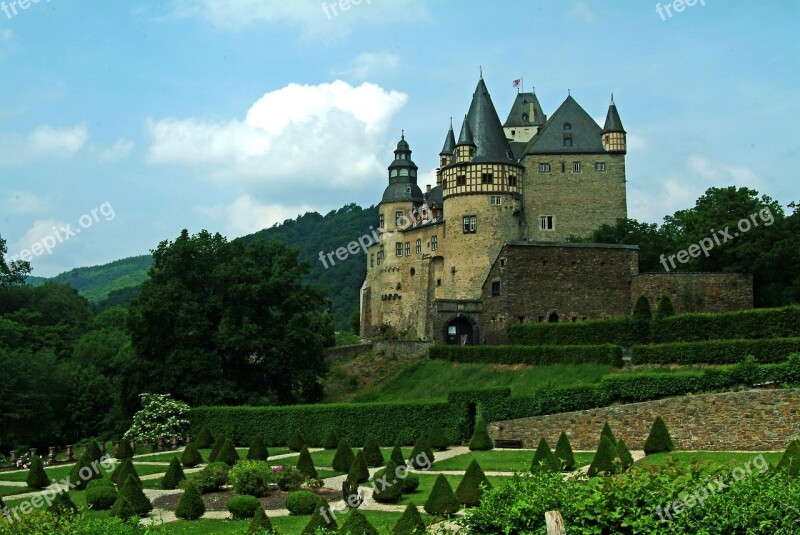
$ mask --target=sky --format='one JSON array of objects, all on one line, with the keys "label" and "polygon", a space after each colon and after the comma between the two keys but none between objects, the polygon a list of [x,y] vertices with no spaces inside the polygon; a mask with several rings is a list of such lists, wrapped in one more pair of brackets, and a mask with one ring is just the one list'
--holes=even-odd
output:
[{"label": "sky", "polygon": [[435,169],[451,116],[457,127],[467,110],[481,70],[501,119],[505,120],[516,92],[511,82],[522,77],[525,91],[533,87],[548,117],[569,93],[602,125],[612,92],[628,136],[627,172],[629,217],[652,223],[689,206],[710,186],[748,186],[785,204],[800,200],[800,137],[797,132],[800,106],[800,3],[792,1],[695,0],[694,4],[638,0],[594,1],[260,0],[172,0],[140,2],[97,0],[0,0],[0,236],[7,241],[9,258],[30,252],[34,275],[50,276],[75,267],[95,265],[147,252],[186,229],[193,233],[206,229],[234,239],[312,210],[324,213],[352,202],[366,207],[380,201],[395,146],[403,129],[420,171],[419,185],[435,184]]}]

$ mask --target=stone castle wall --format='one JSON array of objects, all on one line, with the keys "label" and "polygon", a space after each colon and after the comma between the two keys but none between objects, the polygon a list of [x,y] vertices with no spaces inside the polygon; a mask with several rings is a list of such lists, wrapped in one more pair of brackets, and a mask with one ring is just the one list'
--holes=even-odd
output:
[{"label": "stone castle wall", "polygon": [[631,286],[631,303],[633,303],[642,295],[647,297],[654,312],[661,295],[669,296],[676,313],[700,311],[707,312],[726,312],[753,308],[754,304],[752,275],[729,273],[642,273],[632,277]]}]

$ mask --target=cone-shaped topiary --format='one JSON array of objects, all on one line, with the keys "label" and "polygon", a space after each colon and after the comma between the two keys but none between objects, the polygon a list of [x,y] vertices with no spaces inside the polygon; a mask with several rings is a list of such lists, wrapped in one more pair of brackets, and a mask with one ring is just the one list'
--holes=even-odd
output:
[{"label": "cone-shaped topiary", "polygon": [[340,535],[380,535],[376,528],[372,525],[362,513],[356,509],[350,511],[338,533]]},{"label": "cone-shaped topiary", "polygon": [[435,482],[428,499],[425,504],[424,508],[427,513],[433,516],[441,516],[453,514],[459,511],[460,505],[454,494],[450,485],[444,475],[439,474]]},{"label": "cone-shaped topiary", "polygon": [[111,477],[111,481],[115,483],[120,488],[124,485],[128,477],[132,475],[140,480],[140,478],[131,459],[125,459],[113,470]]},{"label": "cone-shaped topiary", "polygon": [[620,459],[622,470],[625,471],[633,465],[634,461],[632,456],[623,439],[620,439],[615,447],[616,457]]},{"label": "cone-shaped topiary", "polygon": [[134,455],[134,452],[129,440],[123,439],[120,443],[119,447],[116,453],[116,460],[132,459]]},{"label": "cone-shaped topiary", "polygon": [[637,300],[634,306],[632,317],[636,320],[644,320],[649,321],[652,317],[652,313],[649,300],[645,295],[641,295]]},{"label": "cone-shaped topiary", "polygon": [[84,496],[87,505],[93,510],[108,510],[112,508],[118,497],[118,492],[112,481],[103,479],[91,481],[88,485]]},{"label": "cone-shaped topiary", "polygon": [[103,475],[98,465],[92,466],[93,461],[87,451],[73,467],[69,474],[69,480],[74,486],[74,490],[85,490],[86,487],[91,480],[102,479]]},{"label": "cone-shaped topiary", "polygon": [[482,496],[484,491],[492,488],[477,460],[473,459],[467,469],[455,492],[456,499],[462,504],[469,506],[473,506],[478,505]]},{"label": "cone-shaped topiary", "polygon": [[575,460],[569,439],[565,432],[562,432],[559,438],[556,448],[555,455],[559,462],[563,471],[571,471],[575,469]]},{"label": "cone-shaped topiary", "polygon": [[123,495],[119,495],[116,500],[109,513],[111,517],[120,519],[124,522],[127,523],[134,517],[138,516],[132,505],[130,503]]},{"label": "cone-shaped topiary", "polygon": [[383,503],[395,503],[400,500],[403,492],[403,482],[397,478],[397,465],[390,460],[384,469],[380,470],[373,475],[374,487],[373,498],[377,501]]},{"label": "cone-shaped topiary", "polygon": [[427,532],[427,528],[414,502],[410,502],[406,508],[403,514],[395,525],[392,532],[393,535],[425,535]]},{"label": "cone-shaped topiary", "polygon": [[35,489],[43,489],[49,486],[51,482],[44,469],[43,463],[40,457],[36,456],[33,456],[28,474],[26,480],[28,487]]},{"label": "cone-shaped topiary", "polygon": [[147,498],[142,489],[141,483],[138,478],[131,475],[126,481],[120,492],[120,496],[123,496],[131,505],[136,513],[141,516],[146,514],[152,511],[153,507],[149,499]]},{"label": "cone-shaped topiary", "polygon": [[488,433],[486,422],[480,416],[476,421],[474,431],[469,444],[469,449],[472,451],[487,451],[493,449],[494,445],[491,437]]},{"label": "cone-shaped topiary", "polygon": [[368,467],[364,458],[363,451],[359,451],[354,460],[348,472],[347,478],[358,483],[362,483],[368,481],[370,477]]},{"label": "cone-shaped topiary", "polygon": [[674,450],[674,445],[664,420],[659,416],[657,416],[651,427],[651,429],[644,446],[644,451],[646,455],[657,453],[668,452]]},{"label": "cone-shaped topiary", "polygon": [[776,468],[778,470],[784,470],[788,471],[789,475],[795,477],[800,475],[800,440],[795,440],[790,443],[779,462]]},{"label": "cone-shaped topiary", "polygon": [[419,478],[415,473],[407,472],[405,477],[402,481],[403,485],[402,492],[404,494],[408,494],[414,492],[419,486],[420,482]]},{"label": "cone-shaped topiary", "polygon": [[321,530],[325,533],[335,532],[338,528],[335,518],[327,507],[320,507],[316,508],[309,521],[301,533],[301,535],[318,535],[318,530]]},{"label": "cone-shaped topiary", "polygon": [[646,296],[642,295],[636,301],[633,312],[632,336],[634,343],[645,344],[649,343],[652,314],[649,301]]},{"label": "cone-shaped topiary", "polygon": [[225,443],[225,438],[220,436],[215,440],[208,458],[208,462],[211,463],[216,462],[219,455]]},{"label": "cone-shaped topiary", "polygon": [[307,448],[303,447],[300,454],[296,467],[305,477],[310,478],[316,479],[318,476],[317,471],[314,465],[313,460]]},{"label": "cone-shaped topiary", "polygon": [[535,452],[531,466],[531,472],[546,471],[560,472],[561,468],[560,463],[552,451],[545,438],[542,437]]},{"label": "cone-shaped topiary", "polygon": [[288,442],[287,445],[290,450],[296,452],[300,452],[306,445],[305,439],[298,429],[296,430]]},{"label": "cone-shaped topiary", "polygon": [[256,512],[248,528],[248,534],[265,533],[273,535],[277,535],[277,532],[273,526],[270,519],[265,512],[260,506],[256,511]]},{"label": "cone-shaped topiary", "polygon": [[390,459],[398,466],[405,464],[405,459],[403,455],[402,450],[399,445],[395,445],[390,455]]},{"label": "cone-shaped topiary", "polygon": [[265,461],[268,459],[269,455],[268,449],[266,447],[262,437],[259,434],[252,442],[249,450],[247,455],[247,459],[250,460]]},{"label": "cone-shaped topiary", "polygon": [[332,461],[332,466],[335,471],[342,473],[347,473],[355,460],[355,456],[349,443],[346,439],[342,439],[338,444],[334,457]]},{"label": "cone-shaped topiary", "polygon": [[599,475],[603,473],[610,475],[615,473],[617,468],[613,461],[616,456],[615,447],[607,437],[603,435],[587,474],[591,477]]},{"label": "cone-shaped topiary", "polygon": [[429,469],[434,461],[434,454],[428,443],[427,438],[422,434],[418,439],[409,457],[409,464],[416,469]]},{"label": "cone-shaped topiary", "polygon": [[664,319],[664,318],[672,316],[675,314],[674,308],[670,299],[668,295],[662,295],[659,299],[656,310],[655,317],[656,320]]},{"label": "cone-shaped topiary", "polygon": [[78,509],[70,497],[67,491],[59,492],[53,499],[51,503],[47,508],[47,511],[57,516],[71,515],[77,513]]},{"label": "cone-shaped topiary", "polygon": [[226,464],[231,467],[232,467],[241,459],[233,443],[230,439],[226,439],[224,444],[215,462],[221,462]]},{"label": "cone-shaped topiary", "polygon": [[93,440],[88,443],[87,451],[92,461],[100,462],[103,456],[102,450],[96,440]]},{"label": "cone-shaped topiary", "polygon": [[161,482],[161,488],[165,490],[173,490],[178,488],[181,483],[186,480],[186,478],[183,470],[181,464],[175,456],[170,463],[170,465]]},{"label": "cone-shaped topiary", "polygon": [[601,438],[605,436],[612,444],[612,445],[616,446],[617,441],[611,428],[607,421],[601,432]]},{"label": "cone-shaped topiary", "polygon": [[428,434],[428,442],[431,448],[440,451],[447,450],[450,446],[450,442],[440,425],[433,425]]},{"label": "cone-shaped topiary", "polygon": [[189,443],[185,448],[181,456],[180,461],[184,466],[191,468],[195,467],[203,463],[204,461],[195,443]]},{"label": "cone-shaped topiary", "polygon": [[194,442],[193,442],[198,449],[205,449],[213,446],[215,440],[210,430],[207,426],[203,426],[203,427]]},{"label": "cone-shaped topiary", "polygon": [[369,467],[379,467],[384,465],[384,459],[376,438],[373,434],[369,434],[367,437],[362,450],[366,462]]},{"label": "cone-shaped topiary", "polygon": [[[359,483],[347,476],[342,484],[342,498],[349,507],[354,507],[356,508],[360,506],[362,501],[359,495]],[[355,499],[350,497],[355,496]]]},{"label": "cone-shaped topiary", "polygon": [[327,433],[323,442],[323,447],[328,450],[332,450],[337,448],[339,444],[339,439],[337,434],[334,429],[330,429]]},{"label": "cone-shaped topiary", "polygon": [[195,484],[189,484],[185,486],[185,491],[176,509],[175,514],[178,518],[185,520],[195,520],[202,517],[206,509],[200,492]]}]

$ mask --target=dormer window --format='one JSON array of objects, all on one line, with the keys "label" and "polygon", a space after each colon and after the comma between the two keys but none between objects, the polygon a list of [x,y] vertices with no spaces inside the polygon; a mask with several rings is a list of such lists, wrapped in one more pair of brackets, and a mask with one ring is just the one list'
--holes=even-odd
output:
[{"label": "dormer window", "polygon": [[523,113],[522,116],[522,120],[525,122],[527,122],[529,118],[528,114],[527,113]]},{"label": "dormer window", "polygon": [[395,170],[392,170],[390,174],[390,177],[396,177],[398,176],[398,172],[395,168]]},{"label": "dormer window", "polygon": [[566,131],[572,130],[571,129],[571,125],[569,122],[565,122],[563,125],[563,129]]}]

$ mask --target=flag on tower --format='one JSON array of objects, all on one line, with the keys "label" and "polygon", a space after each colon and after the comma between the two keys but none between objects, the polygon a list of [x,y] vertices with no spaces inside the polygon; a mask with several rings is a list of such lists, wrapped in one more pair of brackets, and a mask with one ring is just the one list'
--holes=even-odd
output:
[{"label": "flag on tower", "polygon": [[521,79],[517,79],[513,81],[513,87],[518,88],[516,87],[520,87],[521,83]]}]

